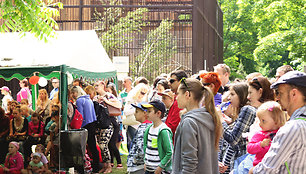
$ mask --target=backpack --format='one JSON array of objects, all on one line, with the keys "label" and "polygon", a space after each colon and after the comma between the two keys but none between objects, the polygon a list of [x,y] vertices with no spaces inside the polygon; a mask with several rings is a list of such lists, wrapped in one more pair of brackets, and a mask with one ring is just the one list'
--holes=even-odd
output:
[{"label": "backpack", "polygon": [[93,102],[94,104],[95,111],[97,119],[97,120],[96,124],[97,128],[104,129],[108,128],[111,122],[111,117],[110,119],[109,112],[107,106],[106,106],[95,101]]},{"label": "backpack", "polygon": [[81,113],[79,112],[74,104],[72,104],[74,111],[73,115],[71,119],[70,125],[71,129],[80,129],[82,125],[83,121],[83,117]]}]

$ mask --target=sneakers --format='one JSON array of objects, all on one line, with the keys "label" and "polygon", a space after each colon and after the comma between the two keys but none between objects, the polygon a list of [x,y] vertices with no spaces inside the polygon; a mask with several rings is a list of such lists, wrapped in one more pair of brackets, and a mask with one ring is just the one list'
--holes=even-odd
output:
[{"label": "sneakers", "polygon": [[118,169],[122,169],[123,167],[123,165],[122,164],[118,164],[116,168]]}]

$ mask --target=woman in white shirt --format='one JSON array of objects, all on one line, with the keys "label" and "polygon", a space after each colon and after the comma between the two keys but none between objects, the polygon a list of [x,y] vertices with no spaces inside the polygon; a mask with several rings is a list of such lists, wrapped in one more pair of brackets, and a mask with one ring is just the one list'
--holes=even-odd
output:
[{"label": "woman in white shirt", "polygon": [[3,94],[4,96],[2,99],[2,107],[5,111],[6,114],[8,112],[8,110],[7,106],[8,102],[13,100],[11,94],[11,92],[7,86],[2,86],[4,87],[0,88],[2,96]]}]

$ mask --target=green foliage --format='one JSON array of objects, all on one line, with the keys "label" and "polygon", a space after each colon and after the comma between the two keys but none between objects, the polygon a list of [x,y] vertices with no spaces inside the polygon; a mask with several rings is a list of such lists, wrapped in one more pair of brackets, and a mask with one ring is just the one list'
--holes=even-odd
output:
[{"label": "green foliage", "polygon": [[[102,36],[101,41],[107,53],[111,50],[115,50],[122,47],[127,44],[135,38],[131,37],[127,37],[140,31],[146,24],[146,22],[144,22],[144,14],[149,10],[145,8],[140,8],[133,11],[129,11],[126,16],[122,17],[121,10],[112,9],[108,10],[107,8],[103,15],[99,14],[97,15],[100,15],[99,21],[106,23],[105,21],[108,21],[107,24],[103,24],[102,27]],[[111,18],[112,15],[113,19],[109,21],[104,19],[109,18]],[[111,13],[114,12],[116,13]]]},{"label": "green foliage", "polygon": [[[224,15],[224,62],[231,66],[234,78],[239,77],[242,73],[237,73],[239,69],[247,74],[258,71],[269,77],[275,76],[276,68],[287,63],[296,69],[303,66],[306,60],[306,46],[306,25],[305,0],[221,0],[220,2]],[[239,63],[243,64],[243,71],[239,67]]]},{"label": "green foliage", "polygon": [[54,36],[55,32],[53,30],[58,28],[56,21],[52,18],[59,16],[59,11],[55,7],[63,8],[62,3],[53,3],[53,0],[44,1],[44,0],[5,0],[0,3],[0,19],[3,19],[3,23],[0,27],[0,32],[30,32],[34,34],[38,38],[46,40],[48,36]]},{"label": "green foliage", "polygon": [[[134,76],[139,76],[139,75],[147,77],[151,80],[150,75],[155,77],[161,73],[165,67],[163,65],[164,62],[168,62],[173,55],[176,51],[176,44],[174,41],[174,36],[170,32],[173,26],[173,22],[168,20],[163,20],[157,28],[149,33],[146,38],[143,44],[143,48],[138,55],[135,62],[130,66],[131,70]],[[156,69],[157,66],[160,69]]]}]

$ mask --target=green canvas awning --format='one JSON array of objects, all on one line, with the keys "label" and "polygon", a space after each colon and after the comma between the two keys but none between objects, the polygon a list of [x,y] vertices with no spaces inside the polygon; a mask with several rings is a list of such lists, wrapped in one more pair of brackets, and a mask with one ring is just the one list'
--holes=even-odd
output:
[{"label": "green canvas awning", "polygon": [[[67,90],[68,86],[67,75],[71,75],[75,78],[82,78],[86,80],[95,81],[105,79],[113,79],[117,84],[117,77],[115,68],[104,49],[95,31],[59,31],[56,38],[50,38],[47,43],[39,40],[27,32],[26,36],[22,37],[17,33],[0,33],[0,77],[8,81],[14,78],[21,80],[36,75],[50,79],[54,76],[60,80],[60,98],[62,106],[62,113],[64,124],[67,120],[67,105],[68,101]],[[35,101],[37,94],[37,86],[32,86],[33,101]]]}]

